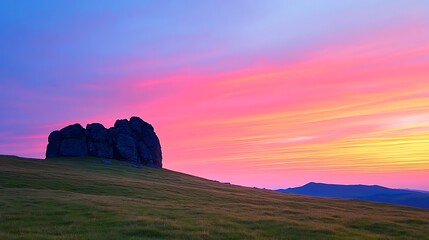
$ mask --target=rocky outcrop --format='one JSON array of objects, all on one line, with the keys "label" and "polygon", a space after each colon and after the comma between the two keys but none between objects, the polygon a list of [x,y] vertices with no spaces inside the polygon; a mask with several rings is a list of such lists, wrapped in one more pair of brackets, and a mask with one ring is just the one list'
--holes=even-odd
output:
[{"label": "rocky outcrop", "polygon": [[130,121],[126,119],[117,120],[112,128],[106,129],[102,124],[98,123],[87,124],[86,129],[79,124],[70,125],[58,131],[53,131],[48,138],[48,144],[46,154],[46,158],[59,157],[76,157],[91,156],[95,157],[116,159],[157,168],[162,168],[162,155],[160,142],[151,125],[138,117],[131,117]]},{"label": "rocky outcrop", "polygon": [[87,134],[87,138],[88,156],[96,156],[106,158],[113,158],[113,149],[112,140],[107,129],[103,125],[99,123],[95,123],[91,124],[88,124],[86,128]]}]

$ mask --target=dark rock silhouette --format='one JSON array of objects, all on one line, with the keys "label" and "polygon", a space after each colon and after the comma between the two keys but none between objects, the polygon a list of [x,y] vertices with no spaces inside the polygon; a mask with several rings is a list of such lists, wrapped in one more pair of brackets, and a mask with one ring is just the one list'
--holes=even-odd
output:
[{"label": "dark rock silhouette", "polygon": [[139,165],[144,165],[156,168],[162,168],[162,155],[160,142],[151,125],[138,117],[132,117],[129,121],[127,119],[117,120],[112,128],[106,129],[102,124],[98,123],[87,124],[86,129],[79,124],[70,125],[58,131],[53,131],[48,138],[48,144],[46,154],[46,158],[59,157],[76,157],[89,156],[122,160]]},{"label": "dark rock silhouette", "polygon": [[106,158],[113,158],[113,155],[112,140],[109,134],[109,132],[102,124],[98,123],[92,123],[94,124],[89,124],[86,126],[87,136],[88,155],[91,156],[96,156]]}]

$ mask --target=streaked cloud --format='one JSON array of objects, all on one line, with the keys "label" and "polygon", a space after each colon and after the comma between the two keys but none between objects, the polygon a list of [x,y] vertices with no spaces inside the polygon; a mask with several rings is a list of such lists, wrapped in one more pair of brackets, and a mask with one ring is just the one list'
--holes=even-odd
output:
[{"label": "streaked cloud", "polygon": [[[269,3],[240,1],[221,5],[216,2],[191,2],[197,11],[182,4],[150,2],[115,3],[101,11],[99,1],[84,4],[86,10],[56,4],[18,6],[11,2],[1,2],[6,36],[0,40],[0,50],[5,53],[0,62],[0,77],[2,81],[0,113],[3,117],[0,121],[0,153],[43,157],[49,132],[72,123],[102,122],[107,127],[112,126],[115,119],[138,115],[153,124],[162,141],[166,168],[244,185],[276,188],[298,185],[310,181],[348,183],[384,184],[388,186],[429,189],[429,159],[429,120],[429,59],[428,4],[420,1],[339,1],[322,4],[318,1],[274,1]],[[63,8],[68,9],[65,15],[43,15]],[[23,15],[14,15],[12,10],[21,11]]]}]

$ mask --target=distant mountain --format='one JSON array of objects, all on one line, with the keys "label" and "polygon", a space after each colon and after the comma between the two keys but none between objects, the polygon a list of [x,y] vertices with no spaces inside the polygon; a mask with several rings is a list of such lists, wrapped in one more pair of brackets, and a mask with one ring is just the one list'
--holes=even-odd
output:
[{"label": "distant mountain", "polygon": [[392,189],[376,185],[342,185],[318,183],[311,182],[303,186],[295,188],[281,189],[276,190],[277,192],[298,194],[311,196],[326,197],[338,198],[355,199],[396,204],[416,207],[425,208],[429,208],[429,192],[414,190]]}]

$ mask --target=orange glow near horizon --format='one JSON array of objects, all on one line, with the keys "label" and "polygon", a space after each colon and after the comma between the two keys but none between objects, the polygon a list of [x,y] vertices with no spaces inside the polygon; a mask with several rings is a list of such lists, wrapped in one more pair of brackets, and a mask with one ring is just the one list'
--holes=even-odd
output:
[{"label": "orange glow near horizon", "polygon": [[[374,47],[386,42],[379,39],[368,40],[363,46],[357,41],[355,46],[340,46],[320,54],[316,53],[295,63],[289,63],[283,66],[260,66],[230,74],[224,74],[208,78],[198,75],[188,77],[188,81],[194,81],[193,88],[184,90],[174,97],[166,96],[165,101],[175,103],[171,108],[165,108],[166,102],[154,102],[152,109],[163,109],[155,115],[163,116],[170,115],[176,117],[159,122],[158,128],[165,143],[166,167],[206,177],[224,176],[223,180],[245,185],[265,186],[269,183],[274,188],[284,186],[287,178],[295,186],[311,181],[328,181],[340,183],[355,183],[382,184],[393,187],[417,186],[423,189],[429,188],[425,180],[411,176],[429,176],[429,83],[428,64],[429,48],[425,46],[405,46],[402,52],[397,51],[397,41],[404,42],[400,37],[383,48]],[[360,49],[353,52],[353,58],[349,57],[350,51]],[[391,175],[399,176],[393,182]]]},{"label": "orange glow near horizon", "polygon": [[[139,46],[126,54],[127,44],[120,44],[108,54],[97,48],[91,53],[95,56],[114,56],[104,61],[89,57],[91,72],[79,81],[74,68],[81,59],[70,49],[72,60],[69,66],[52,73],[42,64],[39,70],[45,70],[54,77],[71,75],[68,84],[47,81],[44,95],[34,90],[39,84],[19,84],[21,102],[13,103],[28,129],[12,132],[5,128],[2,139],[12,139],[0,145],[0,150],[7,153],[43,157],[49,131],[77,122],[83,124],[99,122],[110,128],[116,119],[138,116],[153,125],[161,141],[165,168],[203,177],[248,186],[283,188],[301,185],[311,181],[345,184],[375,184],[398,188],[411,188],[429,190],[429,36],[427,14],[407,5],[410,13],[400,10],[379,18],[375,25],[364,19],[394,3],[377,7],[368,1],[370,9],[356,1],[361,8],[358,14],[345,5],[344,12],[336,11],[338,18],[328,19],[329,14],[300,17],[301,25],[293,26],[294,18],[284,20],[283,11],[277,12],[278,16],[259,14],[242,19],[241,24],[229,29],[225,24],[234,24],[235,12],[215,32],[206,35],[207,27],[202,20],[194,27],[202,31],[188,37],[188,21],[172,35],[181,33],[186,36],[174,38],[167,34],[171,24],[160,28],[156,26],[144,32],[159,33],[159,39],[146,40],[151,36],[140,36],[139,41],[117,34],[112,41],[120,40],[118,36]],[[296,37],[289,38],[283,24],[295,32]],[[37,111],[38,122],[28,117],[30,110]],[[123,30],[137,32],[133,17],[131,25]],[[241,28],[254,20],[255,30]],[[320,10],[330,13],[339,2]],[[94,50],[94,39],[84,51]],[[15,132],[26,133],[31,130],[31,134],[16,136]],[[347,13],[355,14],[354,18],[344,18]],[[213,28],[220,19],[212,19]],[[160,17],[160,27],[167,18]],[[396,9],[403,4],[395,1]],[[215,33],[222,37],[214,41]],[[31,105],[38,100],[44,104]],[[314,24],[326,20],[325,25]],[[113,29],[105,29],[107,36]],[[263,20],[272,21],[265,26]],[[109,39],[104,36],[100,44]],[[349,22],[341,25],[343,18]],[[262,33],[273,34],[266,37]]]}]

